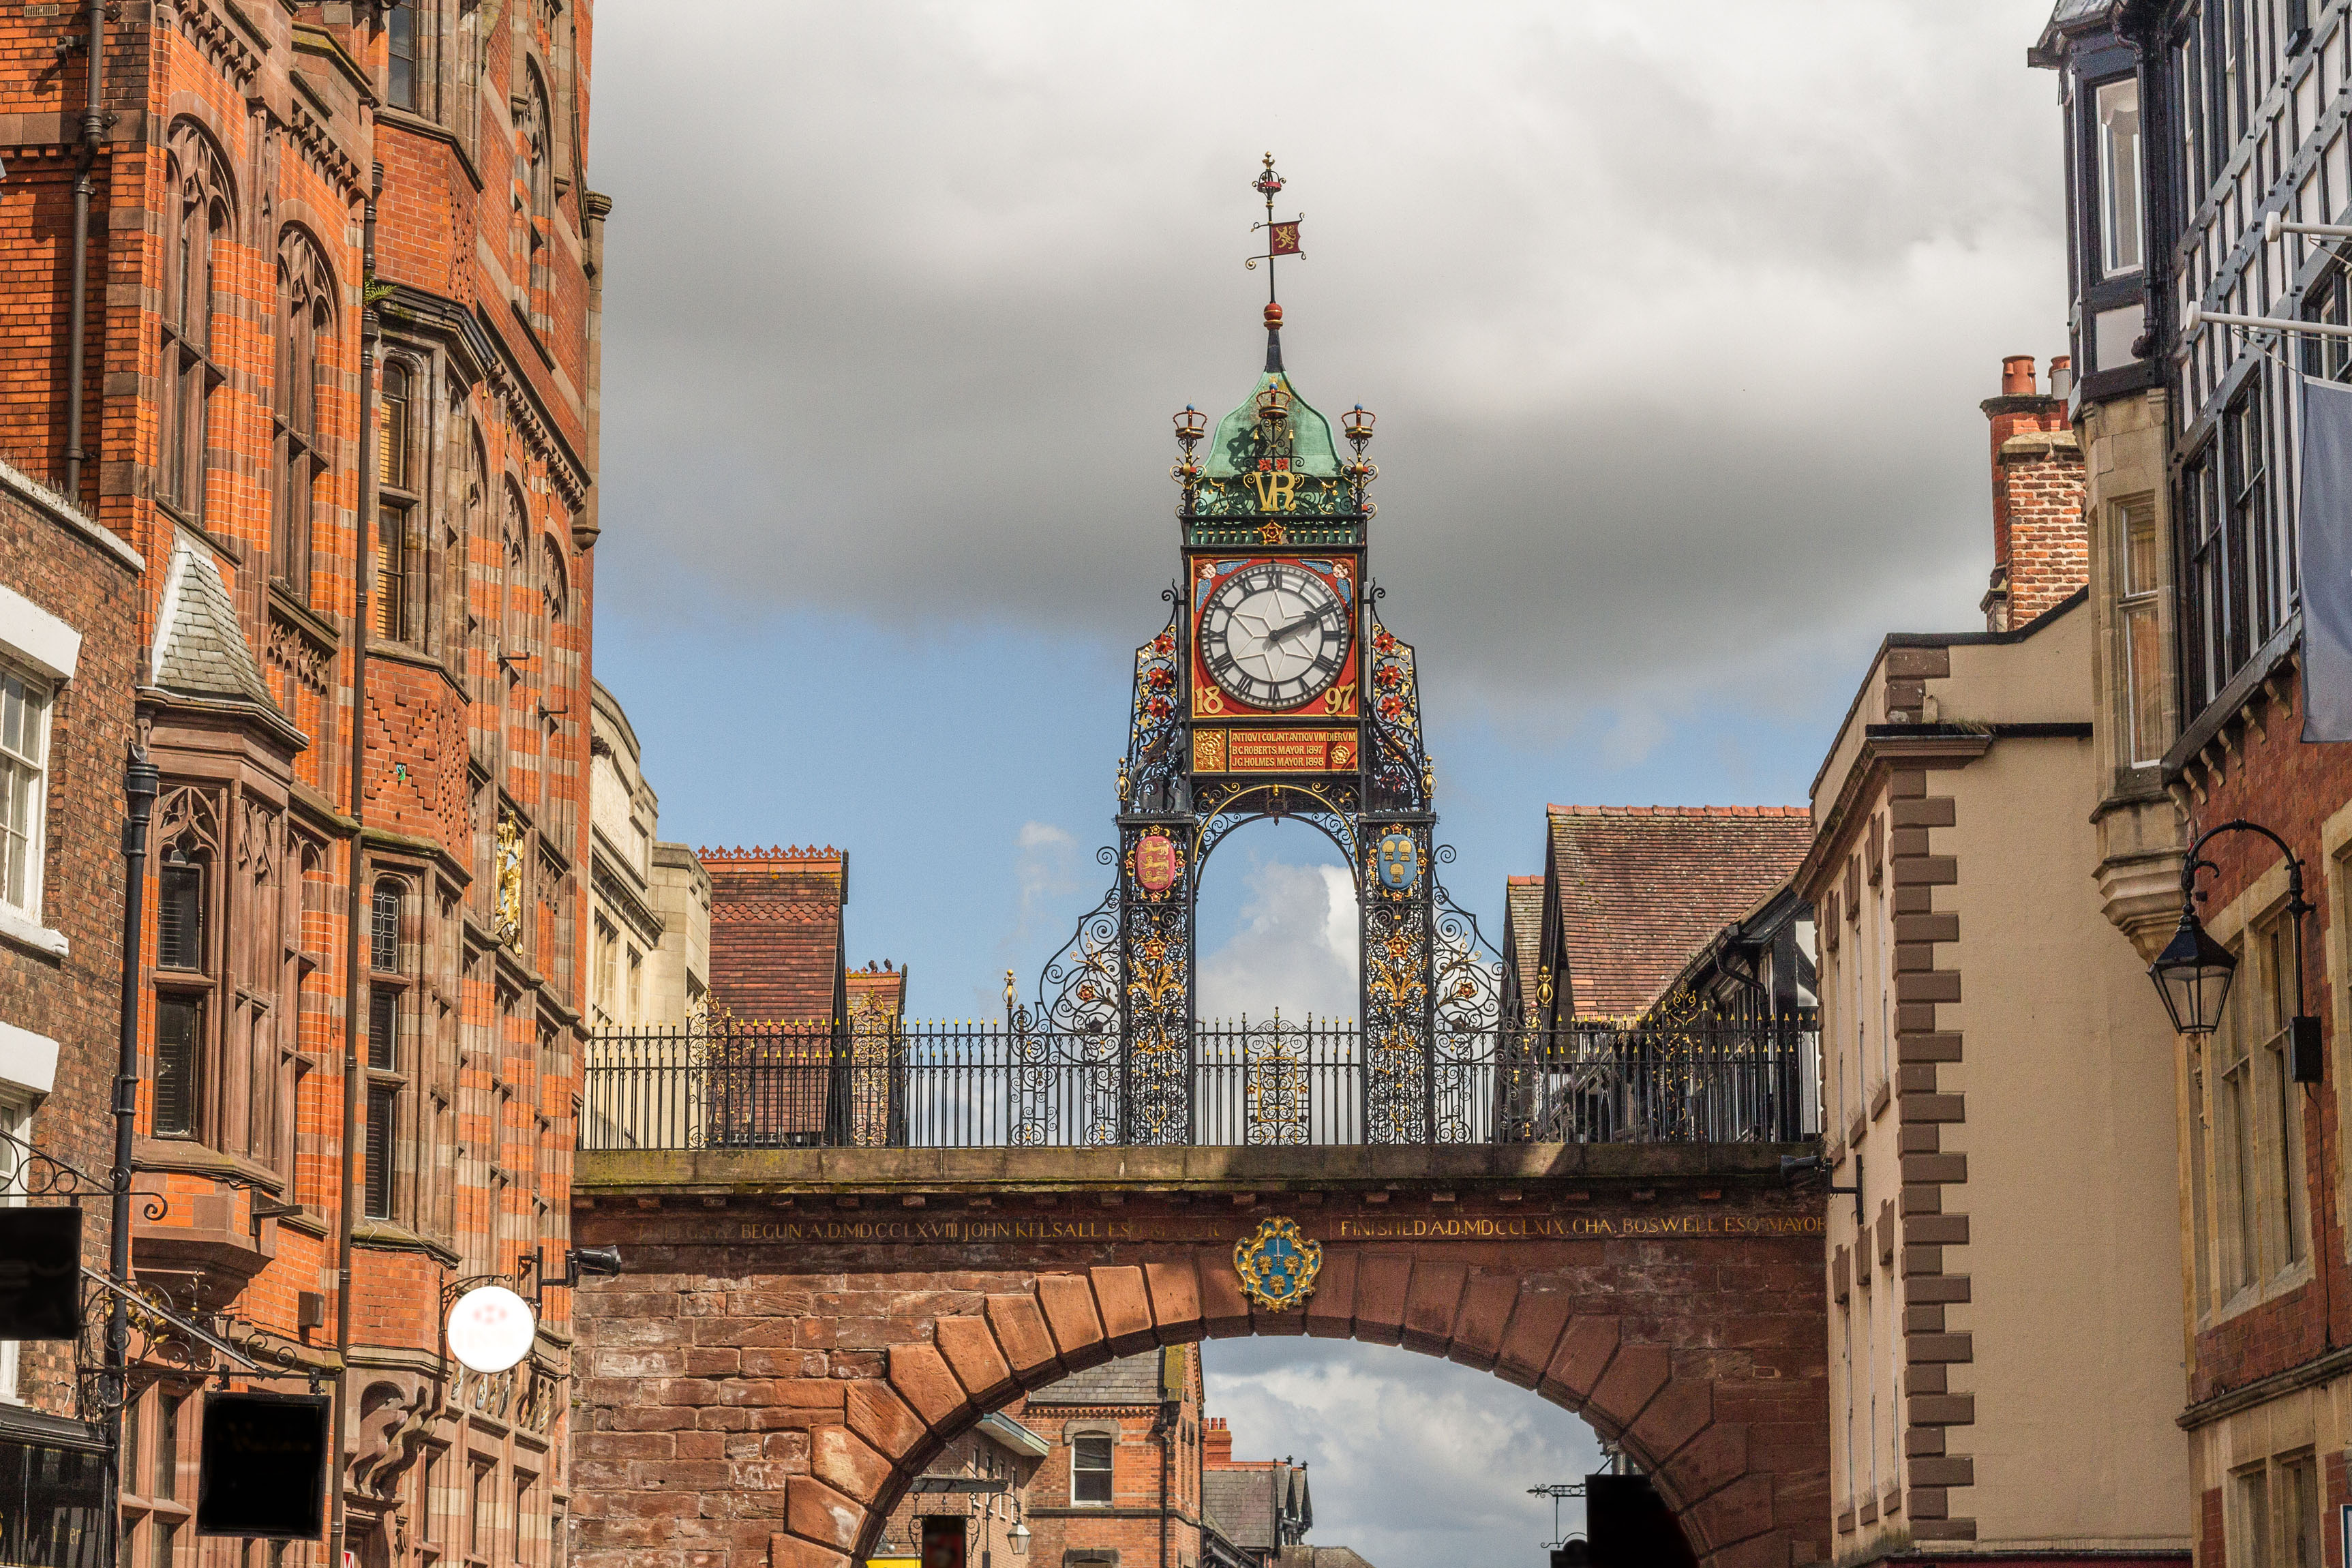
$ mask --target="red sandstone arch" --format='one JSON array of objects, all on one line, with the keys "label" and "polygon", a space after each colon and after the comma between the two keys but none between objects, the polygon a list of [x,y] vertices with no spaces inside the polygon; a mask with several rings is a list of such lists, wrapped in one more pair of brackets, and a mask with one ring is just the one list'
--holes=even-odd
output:
[{"label": "red sandstone arch", "polygon": [[928,1335],[891,1345],[881,1375],[841,1381],[841,1418],[810,1426],[806,1473],[787,1478],[781,1531],[769,1539],[770,1568],[836,1568],[863,1558],[912,1477],[940,1449],[1018,1391],[1041,1387],[1085,1367],[1158,1344],[1250,1334],[1306,1334],[1394,1345],[1482,1369],[1570,1409],[1632,1453],[1649,1473],[1707,1568],[1786,1568],[1826,1556],[1826,1409],[1792,1424],[1786,1400],[1718,1395],[1720,1363],[1742,1359],[1737,1345],[1644,1343],[1623,1338],[1620,1315],[1576,1310],[1580,1293],[1563,1279],[1418,1257],[1330,1249],[1317,1293],[1303,1312],[1255,1311],[1239,1291],[1227,1255],[1211,1252],[1160,1262],[1035,1275],[1028,1290],[986,1293],[982,1310],[935,1317]]}]

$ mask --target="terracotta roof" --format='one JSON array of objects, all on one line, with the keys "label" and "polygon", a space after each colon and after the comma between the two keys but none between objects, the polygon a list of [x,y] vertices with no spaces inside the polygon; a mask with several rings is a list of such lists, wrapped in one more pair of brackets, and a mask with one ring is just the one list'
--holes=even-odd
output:
[{"label": "terracotta roof", "polygon": [[1693,952],[1776,889],[1800,862],[1814,837],[1807,807],[1603,807],[1553,805],[1548,810],[1551,875],[1557,878],[1569,994],[1576,1018],[1638,1016],[1656,1001]]},{"label": "terracotta roof", "polygon": [[828,847],[823,850],[796,848],[701,849],[697,855],[711,882],[709,984],[711,1005],[740,1021],[765,1023],[828,1023],[841,1012],[844,961],[842,912],[846,894],[846,855]]}]

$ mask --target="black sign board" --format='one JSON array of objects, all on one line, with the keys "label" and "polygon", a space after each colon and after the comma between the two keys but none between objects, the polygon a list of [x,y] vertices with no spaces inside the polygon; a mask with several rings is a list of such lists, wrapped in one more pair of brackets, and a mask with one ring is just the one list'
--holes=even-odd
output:
[{"label": "black sign board", "polygon": [[1596,1568],[1696,1568],[1696,1557],[1672,1513],[1645,1475],[1591,1475],[1586,1480],[1586,1516],[1591,1563]]},{"label": "black sign board", "polygon": [[0,1340],[51,1340],[78,1338],[79,1331],[79,1269],[80,1265],[82,1213],[78,1206],[0,1206]]},{"label": "black sign board", "polygon": [[247,1392],[215,1392],[205,1395],[195,1521],[197,1534],[315,1541],[323,1539],[331,1402],[326,1395],[292,1395]]}]

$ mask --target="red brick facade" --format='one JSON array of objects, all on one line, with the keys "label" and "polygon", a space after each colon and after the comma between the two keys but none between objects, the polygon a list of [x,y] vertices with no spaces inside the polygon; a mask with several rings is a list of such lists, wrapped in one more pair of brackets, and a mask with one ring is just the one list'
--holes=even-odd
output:
[{"label": "red brick facade", "polygon": [[[35,750],[45,770],[36,803],[42,830],[17,885],[6,874],[11,848],[0,845],[0,1133],[22,1140],[103,1184],[114,1159],[110,1087],[115,1070],[124,883],[120,837],[125,809],[123,769],[132,737],[131,675],[136,658],[141,560],[129,547],[14,468],[0,467],[0,678],[30,689],[45,713],[39,743],[0,736],[0,749],[17,756]],[[16,1347],[13,1392],[0,1361],[0,1390],[55,1415],[77,1414],[72,1347],[62,1342],[26,1342]],[[102,1197],[84,1200],[85,1262],[98,1267],[106,1258],[106,1207]],[[76,1179],[25,1171],[16,1190],[70,1191]],[[19,1172],[25,1149],[0,1143],[0,1171]],[[2,800],[0,822],[14,822]]]},{"label": "red brick facade", "polygon": [[[620,1247],[627,1272],[582,1293],[581,1568],[635,1568],[648,1559],[702,1568],[838,1568],[869,1554],[914,1479],[981,1418],[1025,1393],[1032,1424],[1053,1383],[1119,1356],[1217,1336],[1300,1333],[1401,1346],[1483,1369],[1576,1411],[1644,1464],[1709,1568],[1784,1568],[1830,1554],[1819,1201],[1787,1192],[1758,1158],[1743,1174],[1719,1148],[1701,1172],[1643,1150],[1643,1184],[1622,1177],[1381,1177],[1369,1150],[1356,1183],[1293,1165],[1279,1182],[1223,1150],[1216,1177],[1193,1174],[1192,1151],[1119,1151],[1118,1172],[1085,1151],[744,1151],[686,1165],[667,1156],[584,1155],[574,1194],[582,1237]],[[1262,1215],[1249,1188],[1268,1184],[1322,1250],[1321,1275],[1305,1309],[1283,1314],[1253,1309],[1238,1289],[1233,1247]]]},{"label": "red brick facade", "polygon": [[[2002,363],[2002,395],[1981,404],[1990,424],[1994,562],[1983,605],[1989,631],[2025,626],[2082,587],[2089,574],[2089,543],[2084,518],[2084,458],[2067,415],[2065,395],[2037,393],[2032,356],[2011,356]],[[2062,355],[2051,363],[2053,391],[2065,375],[2066,360]]]},{"label": "red brick facade", "polygon": [[710,994],[714,1011],[748,1024],[829,1025],[847,1017],[849,1000],[844,950],[843,914],[847,900],[846,853],[834,848],[703,848],[698,855],[711,882]]},{"label": "red brick facade", "polygon": [[[441,1352],[443,1292],[455,1279],[563,1258],[580,994],[594,516],[596,266],[604,204],[584,184],[591,26],[587,0],[500,5],[166,0],[119,8],[102,42],[110,125],[95,153],[82,508],[144,557],[128,643],[142,663],[110,672],[163,779],[150,849],[137,1170],[169,1208],[137,1227],[134,1266],[142,1282],[253,1327],[291,1364],[342,1379],[348,1546],[370,1568],[467,1554],[551,1568],[561,1553],[569,1292],[549,1290],[538,1347],[509,1374],[461,1374]],[[41,477],[64,474],[68,256],[84,78],[78,7],[26,6],[0,18],[0,331],[12,348],[0,385],[0,456]],[[153,1365],[141,1372],[125,1489],[126,1560],[168,1568],[226,1560],[186,1525],[195,1442],[189,1384]],[[120,735],[90,783],[92,812],[119,814]],[[338,1291],[345,1226],[352,1245],[348,1300]]]}]

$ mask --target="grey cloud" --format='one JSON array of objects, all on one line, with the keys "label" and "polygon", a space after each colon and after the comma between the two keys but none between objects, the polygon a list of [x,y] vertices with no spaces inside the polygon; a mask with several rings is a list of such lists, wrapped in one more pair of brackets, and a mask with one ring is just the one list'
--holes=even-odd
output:
[{"label": "grey cloud", "polygon": [[1167,416],[1186,400],[1217,413],[1246,391],[1260,348],[1258,275],[1243,272],[1257,152],[1272,146],[1307,216],[1307,260],[1285,266],[1286,351],[1303,392],[1330,412],[1360,400],[1381,412],[1378,559],[1394,628],[1422,645],[1434,698],[1536,717],[1804,679],[1894,620],[1964,618],[1987,564],[1983,398],[2002,354],[2057,346],[2062,291],[2051,81],[2021,63],[2045,0],[1895,8],[1857,0],[1462,7],[1011,5],[836,7],[713,1],[609,8],[599,19],[595,176],[614,195],[606,299],[605,550],[633,608],[748,612],[819,605],[893,625],[999,623],[1113,643],[1150,634],[1174,541]]}]

